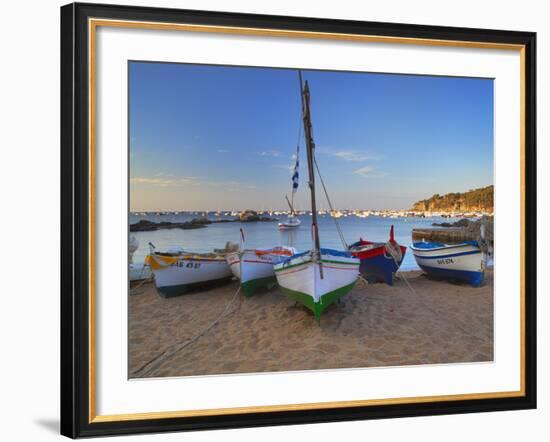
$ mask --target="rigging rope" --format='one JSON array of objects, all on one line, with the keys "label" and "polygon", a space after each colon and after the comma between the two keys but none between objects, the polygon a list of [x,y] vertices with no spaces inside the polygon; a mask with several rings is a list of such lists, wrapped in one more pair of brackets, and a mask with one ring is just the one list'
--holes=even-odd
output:
[{"label": "rigging rope", "polygon": [[[296,153],[296,158],[294,158],[295,162],[294,163],[294,169],[296,164],[299,160],[299,148],[301,143],[302,127],[302,113],[300,113],[300,118],[298,128],[298,134],[296,146],[297,146]],[[294,195],[297,189],[294,188],[294,182],[292,182],[291,195],[292,203],[291,201],[292,211],[294,211]]]},{"label": "rigging rope", "polygon": [[321,174],[315,156],[313,159],[316,170],[321,182],[331,213],[331,218],[334,220],[337,231],[343,246],[345,250],[348,250],[348,245],[345,240],[343,233],[337,219],[332,216],[334,209],[326,188],[324,181]]},{"label": "rigging rope", "polygon": [[236,312],[241,307],[242,301],[242,297],[239,298],[240,302],[234,309],[230,311],[229,308],[237,297],[241,289],[240,283],[238,288],[233,296],[219,316],[198,334],[183,343],[176,344],[167,349],[163,352],[147,362],[140,368],[133,373],[134,376],[140,377],[144,377],[149,375],[157,369],[168,359],[172,357],[177,353],[196,341],[203,336],[215,326],[220,320],[229,315]]},{"label": "rigging rope", "polygon": [[299,127],[298,131],[297,146],[301,145],[300,144],[301,139],[302,125],[302,119],[303,117],[301,113],[300,114]]}]

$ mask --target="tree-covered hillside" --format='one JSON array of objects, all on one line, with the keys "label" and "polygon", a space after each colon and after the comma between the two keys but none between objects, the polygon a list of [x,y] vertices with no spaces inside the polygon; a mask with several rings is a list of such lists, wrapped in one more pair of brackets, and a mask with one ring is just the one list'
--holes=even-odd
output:
[{"label": "tree-covered hillside", "polygon": [[449,193],[444,195],[434,194],[431,198],[419,201],[413,204],[412,210],[417,211],[462,212],[474,211],[479,212],[492,212],[494,201],[494,185],[472,190],[462,193]]}]

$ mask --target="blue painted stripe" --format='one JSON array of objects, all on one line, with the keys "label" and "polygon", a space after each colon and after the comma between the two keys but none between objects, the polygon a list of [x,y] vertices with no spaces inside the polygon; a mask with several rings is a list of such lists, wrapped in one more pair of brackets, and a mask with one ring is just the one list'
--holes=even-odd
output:
[{"label": "blue painted stripe", "polygon": [[419,242],[414,242],[411,248],[415,249],[424,250],[443,249],[447,249],[461,247],[468,245],[479,247],[478,241],[466,241],[462,243],[456,244],[445,244],[437,242],[431,242],[421,241]]},{"label": "blue painted stripe", "polygon": [[477,254],[481,254],[481,251],[477,250],[478,251],[473,251],[457,253],[453,254],[442,255],[432,256],[426,256],[418,254],[415,254],[413,251],[414,256],[423,259],[441,259],[455,257],[468,255]]},{"label": "blue painted stripe", "polygon": [[[322,255],[328,255],[338,257],[354,258],[353,257],[350,251],[341,251],[333,249],[325,248],[321,248],[320,251]],[[307,254],[311,253],[311,251],[305,251],[291,256],[286,258],[279,262],[279,264],[283,264],[291,260],[298,258]]]},{"label": "blue painted stripe", "polygon": [[430,275],[441,278],[454,279],[462,280],[467,282],[471,285],[475,287],[479,286],[483,282],[484,276],[484,271],[477,271],[455,270],[438,268],[424,265],[420,265],[421,269]]}]

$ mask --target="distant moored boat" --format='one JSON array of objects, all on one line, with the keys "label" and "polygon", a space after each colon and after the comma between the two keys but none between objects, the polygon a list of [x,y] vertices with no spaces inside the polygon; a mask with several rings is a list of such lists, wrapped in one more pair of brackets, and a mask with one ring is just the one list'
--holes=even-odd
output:
[{"label": "distant moored boat", "polygon": [[301,224],[301,223],[300,219],[293,215],[289,215],[287,219],[288,220],[278,223],[278,229],[281,230],[286,230],[297,229]]}]

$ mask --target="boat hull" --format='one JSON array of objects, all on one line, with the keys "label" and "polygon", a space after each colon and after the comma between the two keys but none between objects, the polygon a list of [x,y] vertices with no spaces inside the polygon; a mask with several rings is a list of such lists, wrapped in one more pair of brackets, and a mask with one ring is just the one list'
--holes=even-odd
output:
[{"label": "boat hull", "polygon": [[296,229],[300,227],[301,223],[300,219],[299,219],[295,217],[289,217],[287,220],[282,222],[278,223],[278,229],[281,230],[292,230]]},{"label": "boat hull", "polygon": [[[272,288],[277,282],[273,266],[296,252],[294,248],[282,248],[272,249],[274,253],[269,253],[271,249],[247,249],[241,252],[229,253],[226,258],[232,272],[234,276],[240,279],[242,292],[245,296],[250,297],[260,288]],[[287,254],[280,254],[282,252]]]},{"label": "boat hull", "polygon": [[421,243],[415,243],[411,248],[416,261],[419,266],[427,275],[437,279],[448,279],[464,281],[475,287],[479,286],[483,283],[484,277],[484,264],[483,255],[479,246],[472,242],[455,245],[451,245],[437,244],[433,247],[427,248]]},{"label": "boat hull", "polygon": [[301,226],[297,225],[288,225],[281,223],[278,224],[278,229],[281,230],[295,230],[299,228]]},{"label": "boat hull", "polygon": [[131,263],[129,266],[129,278],[130,282],[142,281],[152,278],[152,273],[150,267],[146,265],[141,264],[137,264]]},{"label": "boat hull", "polygon": [[360,267],[360,275],[370,283],[377,282],[384,282],[389,285],[393,285],[393,280],[395,272],[398,270],[404,258],[407,248],[403,246],[398,245],[401,252],[401,258],[397,261],[386,249],[386,244],[380,243],[367,252],[355,252],[351,250],[353,256],[359,258],[361,262]]},{"label": "boat hull", "polygon": [[[274,266],[277,281],[287,296],[302,304],[314,314],[315,319],[319,321],[322,313],[328,306],[337,301],[354,287],[359,275],[359,260],[350,255],[346,256],[340,251],[337,256],[329,251],[325,252],[321,251],[320,259],[314,262],[311,252],[302,253]],[[321,279],[321,270],[323,275]]]},{"label": "boat hull", "polygon": [[179,257],[167,265],[151,265],[154,277],[156,289],[161,296],[166,298],[170,297],[179,296],[202,287],[207,287],[215,285],[231,279],[233,276],[228,264],[224,258],[208,259],[196,259],[184,257]]}]

